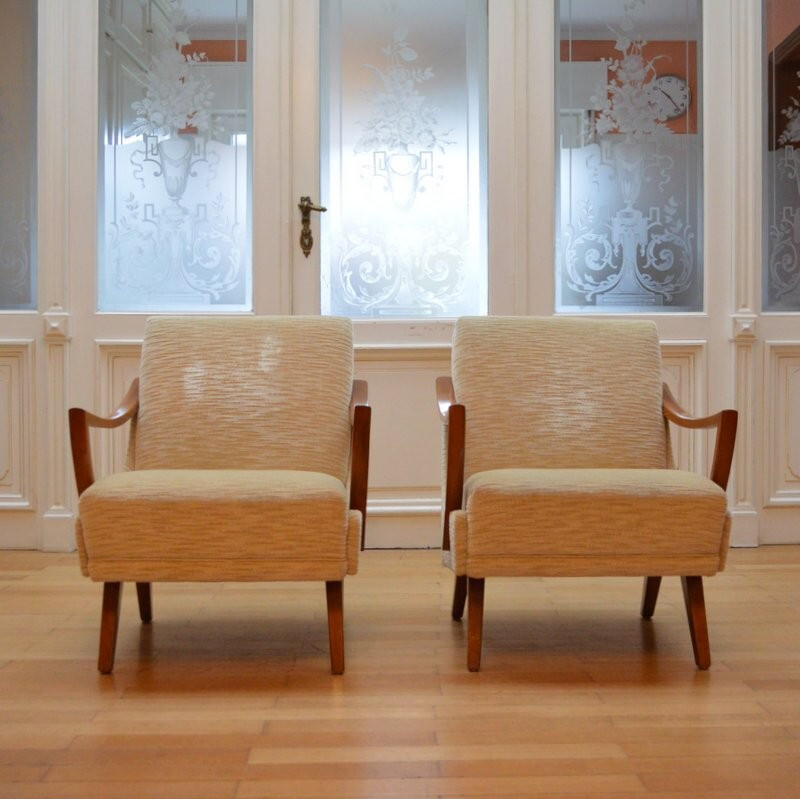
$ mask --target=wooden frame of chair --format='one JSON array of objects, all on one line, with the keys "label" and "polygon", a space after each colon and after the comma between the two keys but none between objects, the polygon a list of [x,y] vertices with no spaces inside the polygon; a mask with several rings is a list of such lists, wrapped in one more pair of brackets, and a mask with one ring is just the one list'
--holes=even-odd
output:
[{"label": "wooden frame of chair", "polygon": [[[139,379],[135,378],[118,407],[107,417],[102,417],[80,408],[69,408],[70,441],[78,495],[82,494],[95,480],[89,432],[91,428],[116,428],[135,418],[139,408]],[[353,380],[350,413],[352,428],[349,509],[360,511],[362,516],[361,550],[364,548],[365,539],[371,409],[368,404],[368,388],[366,380]],[[97,670],[104,674],[111,673],[114,665],[123,582],[104,582]],[[326,581],[326,590],[331,666],[332,674],[343,674],[344,668],[343,581]],[[152,622],[152,605],[151,586],[149,582],[136,582],[140,620],[145,624]]]},{"label": "wooden frame of chair", "polygon": [[[437,401],[442,422],[447,426],[446,453],[446,468],[442,549],[450,550],[449,521],[451,511],[462,509],[464,481],[464,457],[466,426],[466,410],[463,404],[458,404],[451,377],[443,376],[436,379]],[[681,427],[693,429],[717,429],[710,479],[723,489],[727,488],[734,448],[738,416],[738,411],[727,409],[706,417],[693,417],[682,409],[664,382],[662,386],[662,408],[665,419]],[[452,609],[452,619],[462,619],[465,604],[468,599],[468,667],[470,671],[479,671],[481,659],[485,578],[458,574],[455,579]],[[707,670],[711,663],[702,576],[681,576],[681,581],[695,662],[699,669]],[[653,615],[661,582],[661,576],[645,576],[644,581],[641,610],[642,617],[649,620]]]}]

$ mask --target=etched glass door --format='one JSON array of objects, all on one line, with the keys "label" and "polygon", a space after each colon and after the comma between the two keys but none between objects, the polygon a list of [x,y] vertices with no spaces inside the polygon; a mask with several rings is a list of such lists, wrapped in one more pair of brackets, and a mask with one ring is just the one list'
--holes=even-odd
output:
[{"label": "etched glass door", "polygon": [[36,29],[37,21],[36,4],[25,0],[15,0],[4,6],[4,22],[0,35],[0,62],[3,68],[0,77],[0,310],[28,310],[36,308],[36,282],[34,250],[35,234],[36,162]]},{"label": "etched glass door", "polygon": [[321,312],[364,318],[452,317],[487,312],[486,73],[487,3],[470,0],[379,2],[372,0],[333,0],[320,4],[321,199],[328,208],[321,221]]},{"label": "etched glass door", "polygon": [[764,312],[800,312],[800,10],[792,0],[776,0],[767,5],[766,21],[767,119],[767,147],[765,155],[766,251],[764,262],[762,303]]},{"label": "etched glass door", "polygon": [[617,0],[601,4],[593,0],[560,0],[560,52],[557,73],[559,127],[557,229],[557,310],[564,311],[620,312],[703,311],[702,175],[701,18],[700,0]]},{"label": "etched glass door", "polygon": [[250,62],[248,58],[249,3],[239,0],[217,0],[213,4],[190,0],[106,0],[100,13],[105,55],[100,67],[103,189],[99,238],[98,307],[100,311],[249,311],[252,307],[249,207]]}]

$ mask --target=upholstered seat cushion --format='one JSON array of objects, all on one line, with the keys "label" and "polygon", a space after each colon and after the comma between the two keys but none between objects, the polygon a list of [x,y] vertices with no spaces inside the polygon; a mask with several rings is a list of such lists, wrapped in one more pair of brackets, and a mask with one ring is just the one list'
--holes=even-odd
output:
[{"label": "upholstered seat cushion", "polygon": [[97,481],[81,495],[77,535],[83,572],[100,581],[219,580],[339,580],[356,570],[361,525],[360,512],[348,510],[347,490],[339,479],[324,473],[289,470],[264,470],[156,469],[117,473]]},{"label": "upholstered seat cushion", "polygon": [[460,574],[484,577],[494,575],[711,575],[723,568],[728,545],[729,527],[725,492],[708,479],[695,473],[671,469],[498,469],[475,473],[465,482],[465,509],[451,515],[452,566]]}]

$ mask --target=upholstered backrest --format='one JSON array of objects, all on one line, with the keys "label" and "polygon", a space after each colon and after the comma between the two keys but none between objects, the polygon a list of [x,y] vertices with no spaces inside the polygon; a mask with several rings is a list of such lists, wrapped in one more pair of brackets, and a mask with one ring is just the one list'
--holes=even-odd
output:
[{"label": "upholstered backrest", "polygon": [[659,342],[655,325],[645,321],[588,320],[579,318],[465,317],[457,321],[453,340],[452,371],[456,399],[466,407],[465,477],[485,469],[557,467],[592,468],[665,468],[670,465],[662,409],[662,383]]},{"label": "upholstered backrest", "polygon": [[345,481],[349,460],[350,415],[349,410],[353,372],[352,324],[349,319],[326,317],[215,317],[184,316],[151,318],[147,321],[140,369],[140,407],[133,441],[131,466],[136,469],[177,468],[225,469],[292,469],[327,473]]}]

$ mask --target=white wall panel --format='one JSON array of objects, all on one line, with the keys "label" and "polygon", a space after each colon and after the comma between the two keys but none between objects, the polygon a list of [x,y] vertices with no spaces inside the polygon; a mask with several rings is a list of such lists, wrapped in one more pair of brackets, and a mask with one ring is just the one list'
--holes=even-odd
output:
[{"label": "white wall panel", "polygon": [[450,374],[450,347],[406,348],[358,348],[356,355],[356,375],[368,381],[372,420],[368,506],[367,547],[434,547],[440,545],[439,517],[441,505],[440,471],[441,467],[441,428],[435,396],[435,377]]},{"label": "white wall panel", "polygon": [[[96,342],[97,351],[96,380],[97,391],[95,411],[107,417],[116,408],[133,381],[139,373],[141,342],[133,341],[102,340]],[[119,471],[125,468],[130,422],[115,429],[93,431],[93,449],[95,460],[95,474],[97,478],[110,473]]]},{"label": "white wall panel", "polygon": [[[705,361],[706,343],[702,341],[662,341],[662,364],[663,378],[681,406],[692,415],[701,415],[706,413],[706,378]],[[671,424],[670,431],[675,461],[677,468],[708,474],[704,456],[707,435],[702,431],[691,431]]]},{"label": "white wall panel", "polygon": [[800,506],[800,342],[766,342],[767,373],[765,405],[767,427],[765,439],[765,481],[765,496],[767,505]]},{"label": "white wall panel", "polygon": [[33,341],[0,342],[0,508],[30,509],[34,507],[32,462],[34,422],[35,416],[33,377]]}]

